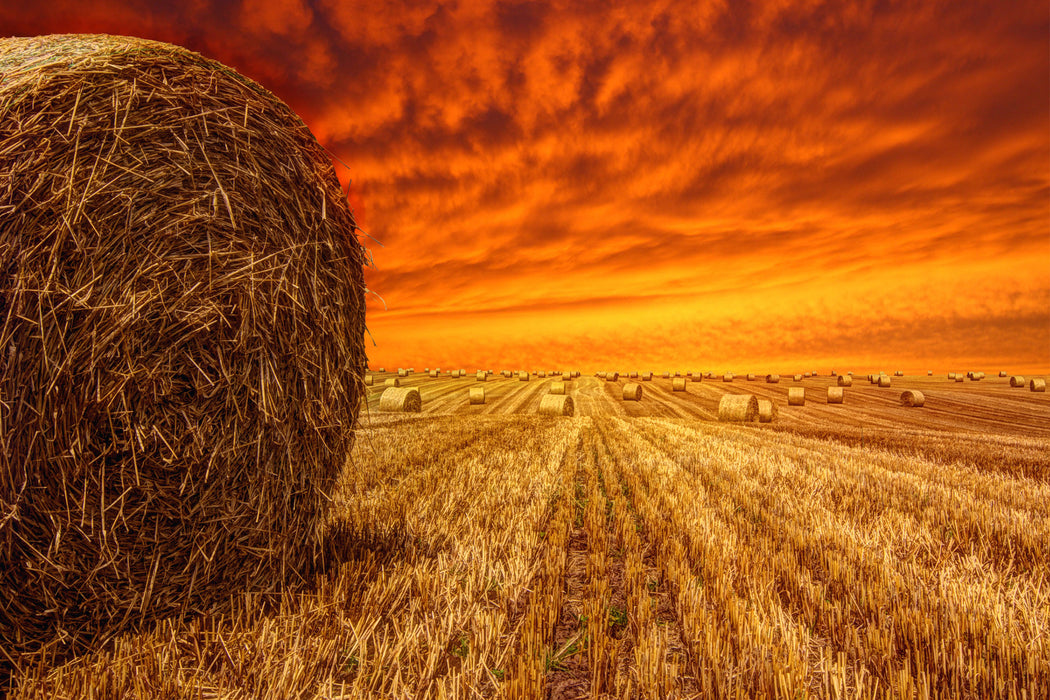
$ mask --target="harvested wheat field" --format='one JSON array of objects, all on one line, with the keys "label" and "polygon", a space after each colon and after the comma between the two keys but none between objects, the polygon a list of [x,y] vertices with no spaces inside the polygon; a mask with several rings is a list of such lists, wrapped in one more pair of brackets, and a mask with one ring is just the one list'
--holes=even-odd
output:
[{"label": "harvested wheat field", "polygon": [[[640,401],[623,401],[624,379],[608,381],[586,374],[562,386],[575,405],[575,417],[536,415],[557,377],[526,382],[498,375],[488,378],[483,404],[471,400],[472,387],[447,376],[410,375],[401,382],[421,394],[421,414],[379,411],[386,373],[374,372],[352,454],[336,490],[316,569],[302,587],[282,594],[233,590],[226,612],[168,619],[63,664],[24,666],[11,678],[16,697],[142,697],[471,698],[940,697],[944,698],[1047,697],[1050,675],[1050,399],[997,377],[961,385],[940,376],[896,376],[892,389],[854,384],[844,405],[788,406],[785,385],[698,383],[674,393],[669,378],[654,377]],[[773,422],[719,423],[718,406],[726,394],[752,395],[775,406]],[[802,380],[812,396],[838,384],[830,375]],[[924,394],[922,408],[901,406],[902,390]]]}]

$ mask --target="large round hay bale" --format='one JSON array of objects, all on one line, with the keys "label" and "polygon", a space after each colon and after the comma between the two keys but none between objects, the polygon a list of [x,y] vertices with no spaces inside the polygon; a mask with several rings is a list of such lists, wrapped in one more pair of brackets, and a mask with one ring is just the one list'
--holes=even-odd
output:
[{"label": "large round hay bale", "polygon": [[924,395],[921,391],[915,390],[906,390],[901,395],[900,399],[903,406],[910,407],[920,407],[924,405],[925,399]]},{"label": "large round hay bale", "polygon": [[527,371],[518,371],[518,377],[519,381],[527,382],[530,381],[530,373]]},{"label": "large round hay bale", "polygon": [[428,375],[431,378],[438,378],[440,374],[440,370],[434,369],[433,370],[429,370]]},{"label": "large round hay bale", "polygon": [[408,376],[408,372],[406,369],[402,368],[398,368],[397,373],[398,377],[405,378]]},{"label": "large round hay bale", "polygon": [[546,372],[544,371],[539,371],[536,373],[538,378],[545,378],[546,376]]},{"label": "large round hay bale", "polygon": [[885,388],[891,386],[891,378],[887,375],[881,375],[878,379],[878,386]]},{"label": "large round hay bale", "polygon": [[563,416],[574,416],[574,404],[571,396],[563,395],[547,394],[542,397],[539,405],[538,412],[540,415]]},{"label": "large round hay bale", "polygon": [[619,377],[619,372],[606,372],[606,381],[618,381]]},{"label": "large round hay bale", "polygon": [[421,397],[418,389],[414,387],[392,387],[384,390],[380,398],[379,407],[379,411],[390,412],[421,412]]},{"label": "large round hay bale", "polygon": [[566,392],[566,383],[562,381],[553,381],[550,386],[550,393],[564,395]]},{"label": "large round hay bale", "polygon": [[1030,392],[1046,392],[1046,380],[1042,378],[1035,378],[1030,380]]},{"label": "large round hay bale", "polygon": [[793,375],[793,381],[798,382],[802,381],[803,377],[804,376],[800,374],[797,374]]},{"label": "large round hay bale", "polygon": [[773,400],[760,398],[758,401],[758,418],[760,423],[769,423],[776,419],[778,412],[777,405]]},{"label": "large round hay bale", "polygon": [[267,90],[218,62],[169,44],[104,34],[0,39],[0,442],[0,635],[6,659],[46,646],[57,654],[83,649],[125,629],[191,611],[223,608],[237,591],[273,592],[307,574],[317,548],[316,535],[351,444],[365,383],[363,246],[330,158],[296,113]]},{"label": "large round hay bale", "polygon": [[746,380],[749,381],[755,381],[756,379],[756,375],[752,373],[748,373],[746,376]]},{"label": "large round hay bale", "polygon": [[752,394],[726,394],[721,397],[718,408],[718,421],[735,422],[754,422],[758,417],[759,410],[757,397]]},{"label": "large round hay bale", "polygon": [[723,375],[723,382],[729,383],[733,382],[734,378],[734,377],[733,373],[729,372],[728,372]]},{"label": "large round hay bale", "polygon": [[693,372],[689,377],[690,381],[695,382],[702,382],[704,374],[700,372]]},{"label": "large round hay bale", "polygon": [[1019,375],[1011,376],[1009,383],[1011,387],[1024,387],[1026,383],[1025,377]]},{"label": "large round hay bale", "polygon": [[932,370],[928,370],[927,375],[928,377],[932,377],[934,373],[933,372]]},{"label": "large round hay bale", "polygon": [[631,371],[628,376],[633,379],[638,378],[638,372],[636,371]]},{"label": "large round hay bale", "polygon": [[677,377],[672,380],[672,390],[675,392],[686,392],[687,381],[685,378]]},{"label": "large round hay bale", "polygon": [[641,377],[642,381],[652,381],[654,372],[650,371],[642,373]]},{"label": "large round hay bale", "polygon": [[469,390],[469,404],[472,405],[485,404],[486,400],[485,387],[471,387]]},{"label": "large round hay bale", "polygon": [[827,389],[826,404],[842,404],[844,400],[844,388],[840,386],[829,386]]},{"label": "large round hay bale", "polygon": [[805,389],[801,387],[792,387],[788,389],[788,406],[800,406],[805,404]]},{"label": "large round hay bale", "polygon": [[399,377],[391,377],[384,380],[384,386],[389,387],[400,387],[401,383]]},{"label": "large round hay bale", "polygon": [[488,377],[487,372],[480,370],[476,372],[476,381],[481,382],[486,382]]},{"label": "large round hay bale", "polygon": [[642,397],[643,391],[641,384],[635,383],[627,383],[623,385],[622,396],[624,401],[640,401]]},{"label": "large round hay bale", "polygon": [[367,386],[374,386],[374,377],[370,374],[366,374],[364,377],[364,384]]},{"label": "large round hay bale", "polygon": [[766,374],[766,383],[780,383],[780,375],[776,374]]},{"label": "large round hay bale", "polygon": [[837,385],[841,387],[847,387],[852,386],[852,377],[848,375],[839,375],[837,378]]}]

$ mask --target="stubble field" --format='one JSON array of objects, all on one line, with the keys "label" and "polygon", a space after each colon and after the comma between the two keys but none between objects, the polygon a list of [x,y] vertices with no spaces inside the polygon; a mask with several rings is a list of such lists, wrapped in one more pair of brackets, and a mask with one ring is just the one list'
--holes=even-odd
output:
[{"label": "stubble field", "polygon": [[[403,383],[421,390],[421,414],[380,413],[377,403],[385,376],[377,374],[334,508],[316,577],[278,599],[231,591],[233,614],[166,622],[57,667],[22,668],[13,697],[93,697],[514,698],[874,697],[1039,698],[1050,694],[1050,398],[995,377],[957,383],[938,377],[894,377],[892,388],[877,388],[857,376],[842,405],[824,403],[834,377],[723,382],[717,376],[672,392],[670,379],[607,381],[586,375],[569,382],[575,417],[537,417],[536,408],[553,379],[488,377],[484,405],[469,405],[467,394],[476,377],[410,375]],[[750,393],[775,400],[780,414],[772,424],[718,423],[717,405],[723,393]],[[900,406],[903,389],[920,389],[927,398],[922,409]],[[622,401],[625,381],[643,384],[642,401]],[[806,387],[806,406],[787,406],[787,389]]]}]

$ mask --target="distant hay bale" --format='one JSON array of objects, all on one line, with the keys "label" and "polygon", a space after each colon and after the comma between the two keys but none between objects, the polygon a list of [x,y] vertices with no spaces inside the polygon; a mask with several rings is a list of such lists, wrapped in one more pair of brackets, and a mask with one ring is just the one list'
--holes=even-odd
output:
[{"label": "distant hay bale", "polygon": [[367,386],[373,386],[374,382],[374,380],[373,375],[367,373],[364,377],[364,384]]},{"label": "distant hay bale", "polygon": [[805,404],[805,389],[801,387],[792,387],[788,389],[788,406],[800,406]]},{"label": "distant hay bale", "polygon": [[1033,392],[1042,393],[1046,391],[1046,380],[1042,378],[1034,378],[1030,380],[1030,391]]},{"label": "distant hay bale", "polygon": [[667,379],[671,377],[671,374],[672,373],[664,371],[661,377]]},{"label": "distant hay bale", "polygon": [[643,393],[643,389],[641,385],[637,383],[627,383],[623,385],[622,396],[624,401],[640,401]]},{"label": "distant hay bale", "polygon": [[379,406],[379,410],[385,412],[421,412],[421,397],[418,389],[414,387],[392,387],[384,390],[380,398]]},{"label": "distant hay bale", "polygon": [[642,381],[651,381],[653,378],[653,372],[649,371],[650,372],[643,373],[641,377]]},{"label": "distant hay bale", "polygon": [[541,371],[537,372],[537,377],[540,378],[545,378],[546,376],[546,372],[544,371]]},{"label": "distant hay bale", "polygon": [[750,373],[746,375],[746,380],[749,381],[755,381],[756,379],[756,375],[752,373]]},{"label": "distant hay bale", "polygon": [[1011,377],[1009,382],[1011,387],[1024,387],[1026,383],[1025,377],[1018,375],[1016,375]]},{"label": "distant hay bale", "polygon": [[690,375],[689,380],[693,382],[702,382],[703,378],[704,378],[704,374],[699,372],[695,372]]},{"label": "distant hay bale", "polygon": [[386,373],[385,367],[380,367],[378,370],[379,373]]},{"label": "distant hay bale", "polygon": [[504,370],[500,373],[506,378],[512,378],[514,373],[510,370]]},{"label": "distant hay bale", "polygon": [[839,375],[837,378],[837,385],[841,387],[847,387],[852,386],[852,377],[845,375]]},{"label": "distant hay bale", "polygon": [[778,412],[777,405],[773,400],[760,398],[757,402],[758,404],[758,417],[760,423],[769,423],[776,419]]},{"label": "distant hay bale", "polygon": [[633,371],[629,373],[629,378],[638,378],[638,373],[637,371]]},{"label": "distant hay bale", "polygon": [[489,375],[485,372],[480,370],[476,372],[475,378],[476,376],[476,381],[481,382],[486,382]]},{"label": "distant hay bale", "polygon": [[881,375],[878,380],[878,386],[885,388],[891,386],[891,378],[886,375]]},{"label": "distant hay bale", "polygon": [[903,377],[904,375],[903,371],[902,371],[899,370],[895,372],[895,376],[899,377]]},{"label": "distant hay bale", "polygon": [[999,373],[999,377],[1002,378],[1004,378],[1008,376],[1008,373],[1005,371],[1000,371]]},{"label": "distant hay bale", "polygon": [[403,378],[408,376],[408,373],[406,369],[402,368],[398,368],[397,373],[398,377],[399,377]]},{"label": "distant hay bale", "polygon": [[438,378],[440,374],[440,371],[436,369],[432,370],[430,370],[428,374],[430,378]]},{"label": "distant hay bale", "polygon": [[570,417],[574,415],[574,404],[571,396],[565,395],[547,394],[542,397],[539,405],[538,412],[541,415],[556,416],[568,416]]},{"label": "distant hay bale", "polygon": [[803,376],[806,378],[809,378],[811,375],[811,373],[809,372],[805,372]]},{"label": "distant hay bale", "polygon": [[900,400],[902,405],[908,407],[920,407],[924,405],[925,399],[924,395],[921,391],[915,390],[906,390],[901,395]]},{"label": "distant hay bale", "polygon": [[834,377],[838,374],[833,368],[830,372],[830,376]]},{"label": "distant hay bale", "polygon": [[955,382],[960,383],[964,382],[965,378],[963,374],[959,373],[957,373],[955,378]]},{"label": "distant hay bale", "polygon": [[574,378],[572,372],[568,371],[564,371],[562,372],[561,373],[561,379],[564,381],[570,381]]},{"label": "distant hay bale", "polygon": [[550,386],[550,393],[562,395],[566,393],[566,383],[563,381],[553,381]]},{"label": "distant hay bale", "polygon": [[424,373],[428,373],[430,372],[430,368],[429,367],[425,367],[424,369]]},{"label": "distant hay bale", "polygon": [[752,422],[757,420],[759,414],[758,399],[754,394],[726,394],[721,397],[718,408],[718,420],[726,422]]},{"label": "distant hay bale", "polygon": [[793,381],[798,382],[802,381],[803,379],[803,375],[799,374],[795,374],[793,377]]},{"label": "distant hay bale", "polygon": [[947,376],[949,380],[955,380],[956,378],[956,373],[954,372],[949,372]]},{"label": "distant hay bale", "polygon": [[722,381],[726,383],[730,383],[734,381],[734,376],[732,372],[728,372],[723,375]]},{"label": "distant hay bale", "polygon": [[389,387],[400,387],[400,377],[389,377],[384,382],[384,386]]},{"label": "distant hay bale", "polygon": [[619,372],[612,372],[606,373],[606,381],[618,381],[619,377]]},{"label": "distant hay bale", "polygon": [[927,374],[927,376],[933,376],[933,371],[931,370],[929,370]]},{"label": "distant hay bale", "polygon": [[600,379],[605,379],[606,375],[606,372],[602,371],[598,371],[595,376]]},{"label": "distant hay bale", "polygon": [[469,390],[469,405],[477,405],[486,403],[486,393],[484,387],[471,387]]},{"label": "distant hay bale", "polygon": [[780,383],[780,375],[776,374],[766,374],[766,383]]},{"label": "distant hay bale", "polygon": [[518,380],[526,382],[530,381],[530,373],[527,371],[520,371],[518,374]]},{"label": "distant hay bale", "polygon": [[682,392],[686,391],[687,380],[685,378],[677,377],[672,380],[672,390],[675,392]]},{"label": "distant hay bale", "polygon": [[831,404],[842,404],[844,399],[844,388],[840,386],[829,386],[827,389],[826,403]]}]

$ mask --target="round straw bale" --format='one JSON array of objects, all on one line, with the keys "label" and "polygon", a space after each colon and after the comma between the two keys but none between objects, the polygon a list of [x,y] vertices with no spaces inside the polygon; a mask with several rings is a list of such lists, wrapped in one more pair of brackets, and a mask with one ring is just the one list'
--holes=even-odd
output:
[{"label": "round straw bale", "polygon": [[811,375],[811,373],[809,372],[805,372],[803,376],[806,378],[809,378]]},{"label": "round straw bale", "polygon": [[600,371],[596,373],[596,377],[600,378],[601,379],[605,379],[606,375],[606,372],[602,371]]},{"label": "round straw bale", "polygon": [[562,381],[553,381],[550,386],[550,393],[562,395],[566,393],[566,383]]},{"label": "round straw bale", "polygon": [[756,375],[752,373],[750,373],[746,375],[746,380],[749,381],[755,381],[756,377]]},{"label": "round straw bale", "polygon": [[776,374],[766,374],[766,383],[780,383],[780,375]]},{"label": "round straw bale", "polygon": [[384,382],[384,386],[389,387],[397,387],[401,386],[399,377],[389,377]]},{"label": "round straw bale", "polygon": [[925,398],[923,392],[916,390],[906,390],[901,395],[900,399],[903,406],[910,407],[920,407],[924,405]]},{"label": "round straw bale", "polygon": [[1002,378],[1009,376],[1007,372],[1005,371],[1000,371],[999,373],[999,377]]},{"label": "round straw bale", "polygon": [[695,382],[702,382],[704,376],[703,373],[697,372],[692,374],[689,378],[690,381]]},{"label": "round straw bale", "polygon": [[837,373],[833,368],[830,372],[830,376],[837,376]]},{"label": "round straw bale", "polygon": [[430,368],[429,367],[425,367],[424,369],[424,373],[428,373],[430,372]]},{"label": "round straw bale", "polygon": [[1041,393],[1046,391],[1046,380],[1042,378],[1032,378],[1029,384],[1031,392],[1037,392]]},{"label": "round straw bale", "polygon": [[1011,377],[1009,382],[1011,387],[1024,387],[1026,383],[1024,376],[1016,375]]},{"label": "round straw bale", "polygon": [[365,374],[363,246],[330,158],[299,117],[273,94],[222,64],[171,44],[105,35],[53,35],[0,40],[0,238],[0,523],[0,634],[7,659],[47,644],[59,654],[84,649],[124,629],[185,612],[226,606],[235,591],[273,592],[307,574],[317,545],[315,538],[353,439]]},{"label": "round straw bale", "polygon": [[776,403],[770,399],[758,399],[758,414],[760,423],[769,423],[776,419],[778,412]]},{"label": "round straw bale", "polygon": [[671,373],[669,372],[663,372],[662,377],[663,378],[669,378],[671,377]]},{"label": "round straw bale", "polygon": [[397,373],[398,376],[403,378],[408,376],[408,373],[406,369],[402,368],[398,368]]},{"label": "round straw bale", "polygon": [[653,378],[653,372],[649,371],[642,374],[641,379],[644,381],[651,381]]},{"label": "round straw bale", "polygon": [[562,380],[565,381],[570,381],[574,378],[573,377],[572,373],[568,371],[563,371],[560,375]]},{"label": "round straw bale", "polygon": [[687,380],[685,378],[677,377],[672,380],[672,390],[676,392],[682,392],[686,391]]},{"label": "round straw bale", "polygon": [[379,411],[390,412],[421,412],[421,397],[418,389],[414,387],[392,387],[384,390],[380,398],[379,407]]},{"label": "round straw bale", "polygon": [[386,372],[385,367],[380,367],[378,370],[379,373],[384,373]]},{"label": "round straw bale", "polygon": [[574,416],[574,403],[572,398],[568,395],[547,394],[542,397],[539,406],[538,412],[540,415],[563,416]]},{"label": "round straw bale", "polygon": [[438,378],[440,374],[440,371],[436,369],[432,370],[430,370],[428,374],[430,378]]},{"label": "round straw bale", "polygon": [[545,378],[546,376],[546,372],[544,371],[541,371],[537,372],[537,377],[540,378]]},{"label": "round straw bale", "polygon": [[758,418],[759,410],[757,397],[752,394],[726,394],[721,397],[718,408],[718,421],[747,422],[753,422]]},{"label": "round straw bale", "polygon": [[788,406],[800,406],[805,404],[805,389],[801,387],[792,387],[788,389]]},{"label": "round straw bale", "polygon": [[961,383],[965,381],[965,378],[963,374],[959,373],[957,373],[955,379],[956,383]]},{"label": "round straw bale", "polygon": [[527,382],[530,381],[530,375],[528,371],[519,371],[518,376],[519,381]]},{"label": "round straw bale", "polygon": [[728,372],[723,375],[723,382],[729,383],[733,382],[734,377],[733,373],[729,372]]},{"label": "round straw bale", "polygon": [[469,390],[469,404],[471,405],[486,404],[486,395],[484,387],[471,387]]},{"label": "round straw bale", "polygon": [[827,389],[827,394],[826,403],[831,404],[842,404],[844,399],[844,388],[840,386],[829,386]]},{"label": "round straw bale", "polygon": [[955,380],[956,378],[956,373],[954,372],[949,372],[947,376],[949,380]]},{"label": "round straw bale", "polygon": [[638,378],[638,373],[637,371],[633,371],[629,373],[629,378]]},{"label": "round straw bale", "polygon": [[803,380],[803,375],[799,374],[795,374],[793,377],[793,381],[794,381],[798,382]]},{"label": "round straw bale", "polygon": [[852,377],[845,375],[839,375],[837,378],[837,385],[841,387],[845,387],[852,386]]},{"label": "round straw bale", "polygon": [[903,371],[902,371],[899,370],[895,372],[895,376],[899,377],[903,377],[904,375]]},{"label": "round straw bale", "polygon": [[618,381],[619,377],[619,372],[607,372],[606,375],[606,381]]},{"label": "round straw bale", "polygon": [[887,375],[881,375],[878,380],[878,387],[891,387],[891,378]]},{"label": "round straw bale", "polygon": [[476,381],[483,382],[487,381],[488,375],[486,372],[480,370],[476,372]]},{"label": "round straw bale", "polygon": [[927,374],[927,376],[933,376],[933,371],[931,370],[929,370]]},{"label": "round straw bale", "polygon": [[373,375],[367,373],[364,377],[364,384],[367,386],[373,386],[374,382],[374,380]]},{"label": "round straw bale", "polygon": [[640,401],[643,393],[643,389],[641,385],[637,383],[626,383],[623,387],[622,396],[624,401]]}]

